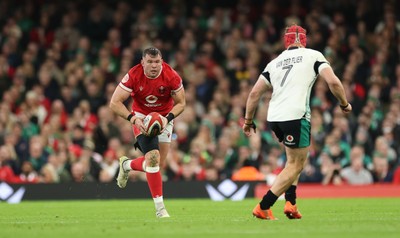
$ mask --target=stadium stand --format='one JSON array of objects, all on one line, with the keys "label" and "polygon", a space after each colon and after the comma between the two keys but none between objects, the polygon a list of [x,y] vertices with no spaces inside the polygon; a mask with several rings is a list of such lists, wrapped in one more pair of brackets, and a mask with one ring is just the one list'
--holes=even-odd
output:
[{"label": "stadium stand", "polygon": [[[164,179],[171,181],[205,180],[212,181],[230,178],[244,167],[253,166],[269,184],[286,163],[282,145],[278,144],[265,122],[266,108],[260,108],[257,113],[258,134],[248,139],[242,134],[243,112],[247,96],[263,66],[283,48],[281,37],[285,26],[292,23],[304,25],[307,30],[309,40],[307,47],[322,51],[344,84],[354,111],[348,119],[342,115],[323,81],[317,81],[311,98],[312,116],[312,145],[309,158],[300,179],[300,183],[343,184],[349,183],[341,174],[344,168],[350,169],[355,160],[362,160],[365,173],[370,173],[374,183],[399,183],[400,125],[400,27],[399,1],[387,0],[333,1],[263,0],[207,1],[195,0],[123,1],[87,0],[65,1],[2,0],[0,6],[0,180],[11,183],[113,182],[116,176],[115,159],[122,155],[137,156],[139,152],[133,149],[131,125],[112,114],[107,106],[114,88],[130,68],[141,61],[141,50],[153,44],[163,52],[163,58],[178,71],[184,80],[188,105],[184,113],[175,120],[175,132],[171,150],[164,168]],[[131,181],[144,180],[145,176],[131,173]]]}]

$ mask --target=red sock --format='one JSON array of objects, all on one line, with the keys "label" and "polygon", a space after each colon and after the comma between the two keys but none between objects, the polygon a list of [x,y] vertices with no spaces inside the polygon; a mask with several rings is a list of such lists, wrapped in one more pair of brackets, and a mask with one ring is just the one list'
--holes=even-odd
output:
[{"label": "red sock", "polygon": [[143,167],[143,162],[145,158],[146,157],[142,156],[132,160],[130,164],[130,166],[133,170],[137,171],[141,171],[144,172]]},{"label": "red sock", "polygon": [[162,180],[160,171],[153,173],[146,172],[146,176],[148,185],[153,198],[160,197],[158,196],[163,196],[162,189]]}]

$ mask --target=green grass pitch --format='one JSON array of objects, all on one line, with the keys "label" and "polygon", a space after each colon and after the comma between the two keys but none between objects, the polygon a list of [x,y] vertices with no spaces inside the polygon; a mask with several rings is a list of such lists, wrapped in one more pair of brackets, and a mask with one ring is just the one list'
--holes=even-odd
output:
[{"label": "green grass pitch", "polygon": [[400,237],[400,198],[366,198],[364,199],[299,199],[298,204],[304,218],[300,220],[288,220],[283,213],[283,201],[279,200],[273,207],[274,215],[280,220],[274,221],[266,221],[253,218],[251,212],[258,200],[250,199],[235,202],[231,201],[213,202],[207,199],[167,199],[165,203],[172,218],[166,219],[156,219],[152,200],[101,200],[79,201],[24,201],[19,204],[0,203],[0,238],[88,238],[92,237],[99,238],[104,237],[111,238],[134,237],[142,238],[149,237],[171,238],[186,237],[222,238],[227,237],[297,237],[317,238],[368,237],[375,238]]}]

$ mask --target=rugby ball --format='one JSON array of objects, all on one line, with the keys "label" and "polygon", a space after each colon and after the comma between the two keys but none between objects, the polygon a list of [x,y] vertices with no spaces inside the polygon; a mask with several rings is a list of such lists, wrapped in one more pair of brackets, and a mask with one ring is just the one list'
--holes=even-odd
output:
[{"label": "rugby ball", "polygon": [[144,118],[143,122],[146,133],[146,136],[154,137],[154,136],[160,135],[163,128],[162,126],[163,124],[160,113],[155,112],[151,112]]}]

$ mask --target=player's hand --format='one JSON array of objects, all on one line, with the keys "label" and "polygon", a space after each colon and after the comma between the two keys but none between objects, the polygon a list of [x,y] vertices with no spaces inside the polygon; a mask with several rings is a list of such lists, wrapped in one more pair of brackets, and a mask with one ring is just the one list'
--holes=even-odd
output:
[{"label": "player's hand", "polygon": [[246,123],[244,123],[242,128],[245,135],[248,137],[251,135],[251,131],[253,130],[255,134],[256,130],[256,126],[254,122],[250,123],[252,124]]},{"label": "player's hand", "polygon": [[162,129],[160,133],[160,134],[163,133],[168,123],[168,119],[166,117],[162,116],[160,116],[160,117],[162,121]]},{"label": "player's hand", "polygon": [[352,106],[349,102],[346,106],[340,106],[341,109],[344,114],[349,114],[352,110]]},{"label": "player's hand", "polygon": [[162,116],[160,116],[160,117],[162,121],[162,127],[165,128],[166,127],[168,123],[168,119],[166,117]]},{"label": "player's hand", "polygon": [[136,119],[133,124],[135,126],[144,134],[146,134],[147,133],[144,126],[143,121],[143,119],[141,118],[136,118]]}]

